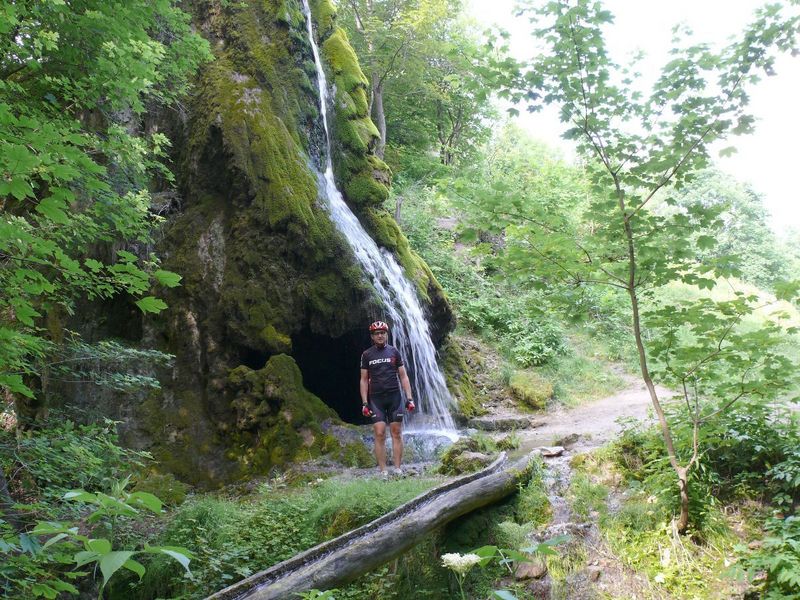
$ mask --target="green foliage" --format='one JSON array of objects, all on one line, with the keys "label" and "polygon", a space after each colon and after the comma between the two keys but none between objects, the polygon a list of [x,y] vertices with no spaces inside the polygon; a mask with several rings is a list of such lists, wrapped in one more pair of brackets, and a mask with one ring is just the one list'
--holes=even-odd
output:
[{"label": "green foliage", "polygon": [[[0,386],[17,394],[33,396],[30,376],[38,376],[50,350],[44,340],[58,341],[59,333],[42,329],[44,318],[73,313],[77,298],[106,298],[123,293],[138,298],[142,311],[158,312],[164,305],[148,294],[153,285],[177,286],[179,276],[159,269],[157,256],[138,257],[125,249],[124,242],[145,243],[159,219],[150,212],[149,180],[156,177],[170,184],[172,176],[162,163],[170,143],[162,133],[139,134],[138,119],[147,106],[169,105],[184,94],[195,68],[210,56],[206,42],[190,30],[188,16],[169,2],[128,2],[122,5],[90,0],[77,2],[14,3],[3,8],[0,71],[0,209],[0,253],[6,266],[1,270],[0,321]],[[106,260],[98,248],[118,243]]]},{"label": "green foliage", "polygon": [[207,497],[188,500],[178,508],[167,526],[155,541],[161,545],[189,547],[193,549],[192,575],[186,576],[165,558],[156,557],[147,565],[148,571],[141,585],[129,590],[124,585],[114,589],[121,599],[175,596],[190,598],[203,598],[212,590],[221,589],[260,570],[286,559],[316,544],[373,520],[430,488],[436,482],[414,478],[387,482],[370,479],[345,482],[313,480],[304,488],[283,488],[277,484],[265,487],[262,495],[241,500]]},{"label": "green foliage", "polygon": [[[41,429],[30,430],[18,435],[5,429],[0,429],[0,467],[8,480],[10,488],[17,497],[50,503],[60,498],[70,489],[79,488],[90,491],[96,491],[108,487],[110,481],[123,478],[132,468],[143,467],[149,460],[148,453],[124,448],[119,445],[115,422],[106,419],[96,424],[75,424],[68,415],[54,410]],[[51,518],[55,515],[44,504],[43,518]]]},{"label": "green foliage", "polygon": [[[736,404],[727,409],[701,430],[698,442],[704,449],[697,468],[691,475],[690,504],[692,511],[691,524],[699,538],[719,528],[718,507],[724,503],[751,498],[773,503],[775,507],[788,510],[800,500],[800,472],[798,468],[797,449],[800,444],[797,416],[788,406],[751,401]],[[614,458],[627,478],[640,482],[657,499],[660,509],[670,515],[677,509],[678,499],[668,462],[663,456],[663,442],[657,429],[643,429],[639,426],[628,425],[615,445]],[[682,458],[692,454],[693,430],[684,405],[670,405],[667,410],[678,455]]]},{"label": "green foliage", "polygon": [[590,477],[582,473],[575,473],[572,477],[570,483],[569,492],[571,503],[571,507],[575,515],[585,521],[590,520],[595,520],[595,514],[601,514],[606,512],[607,508],[607,501],[609,490],[605,485],[599,483],[595,483]]},{"label": "green foliage", "polygon": [[478,35],[459,19],[460,5],[449,0],[406,1],[397,2],[356,0],[339,4],[339,23],[344,27],[368,77],[373,115],[384,134],[375,149],[381,158],[388,140],[387,156],[395,172],[416,171],[415,162],[426,173],[436,167],[433,160],[420,158],[430,150],[436,151],[439,164],[451,164],[468,155],[489,134],[488,119],[494,110],[486,99],[491,91],[475,67],[485,60],[486,48],[478,42]]},{"label": "green foliage", "polygon": [[[70,582],[90,574],[89,570],[78,570],[88,566],[103,576],[99,586],[99,598],[103,597],[104,590],[110,579],[122,568],[132,572],[141,579],[146,571],[145,566],[132,557],[143,554],[163,555],[177,561],[187,572],[191,554],[184,548],[169,546],[146,546],[140,550],[115,550],[115,526],[119,519],[137,517],[143,509],[159,515],[162,505],[158,498],[146,492],[125,492],[129,479],[113,482],[112,494],[100,492],[92,493],[81,490],[68,491],[63,498],[97,507],[84,515],[85,523],[95,527],[89,535],[80,534],[78,524],[69,522],[41,521],[29,532],[16,534],[5,521],[0,521],[0,551],[5,557],[2,572],[2,589],[12,594],[19,593],[36,597],[55,598],[61,591],[78,596],[79,590]],[[91,537],[98,530],[107,530],[107,537]],[[67,565],[72,565],[73,571],[64,571]]]},{"label": "green foliage", "polygon": [[519,489],[516,502],[516,519],[520,524],[530,523],[537,527],[545,525],[550,521],[552,514],[552,508],[547,493],[544,481],[545,470],[542,458],[537,455],[530,464],[531,474],[529,482]]},{"label": "green foliage", "polygon": [[722,223],[720,228],[710,231],[697,231],[696,236],[714,236],[716,243],[707,248],[700,248],[701,260],[736,261],[741,272],[742,279],[765,289],[772,289],[775,283],[791,277],[792,272],[774,232],[769,228],[767,211],[762,199],[750,186],[740,183],[717,171],[707,170],[699,173],[697,177],[682,189],[676,199],[678,207],[698,201],[707,206],[723,208],[720,214]]},{"label": "green foliage", "polygon": [[[504,236],[506,269],[528,276],[533,285],[599,285],[621,290],[627,295],[642,375],[661,423],[667,456],[681,491],[680,531],[685,531],[689,520],[688,476],[699,460],[698,430],[739,399],[758,395],[770,400],[794,385],[793,362],[780,350],[783,325],[771,322],[752,332],[739,327],[745,317],[755,311],[755,299],[742,294],[727,302],[702,301],[658,304],[643,312],[642,303],[658,297],[659,290],[673,281],[712,290],[718,278],[737,274],[736,265],[708,254],[716,245],[724,208],[694,199],[676,210],[658,209],[659,198],[668,207],[677,207],[676,192],[710,164],[710,145],[751,130],[754,120],[747,110],[749,88],[763,72],[770,73],[777,54],[794,49],[800,30],[800,16],[777,5],[760,8],[739,39],[716,52],[707,44],[687,45],[678,29],[671,58],[648,93],[641,89],[635,68],[616,65],[607,51],[602,28],[614,18],[598,1],[526,3],[521,12],[529,14],[536,36],[549,47],[522,72],[518,64],[505,65],[510,95],[528,102],[532,110],[547,104],[558,104],[566,138],[574,140],[585,161],[585,198],[565,195],[569,210],[557,210],[553,198],[502,180],[468,179],[457,181],[454,188],[473,209],[476,225]],[[662,417],[662,402],[652,384],[653,374],[679,387],[687,404],[695,438],[689,456],[677,457],[669,424]],[[662,364],[651,373],[650,361],[654,358]]]},{"label": "green foliage", "polygon": [[736,546],[741,558],[740,565],[755,582],[755,591],[765,600],[774,600],[797,597],[800,593],[800,516],[790,516],[784,519],[778,518],[770,519],[766,525],[766,537],[757,548],[751,550],[744,546]]}]

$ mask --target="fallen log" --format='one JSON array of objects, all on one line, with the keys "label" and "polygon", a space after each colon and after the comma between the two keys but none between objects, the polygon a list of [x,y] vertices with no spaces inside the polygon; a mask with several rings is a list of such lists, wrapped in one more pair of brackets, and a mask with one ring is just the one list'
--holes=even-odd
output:
[{"label": "fallen log", "polygon": [[210,596],[207,600],[266,600],[292,598],[299,592],[314,589],[326,590],[345,584],[404,553],[420,541],[424,536],[445,524],[476,509],[494,503],[515,491],[519,483],[526,481],[530,477],[529,456],[509,465],[504,452],[496,461],[481,471],[455,480],[431,490],[372,522],[332,540],[323,543],[228,587]]}]

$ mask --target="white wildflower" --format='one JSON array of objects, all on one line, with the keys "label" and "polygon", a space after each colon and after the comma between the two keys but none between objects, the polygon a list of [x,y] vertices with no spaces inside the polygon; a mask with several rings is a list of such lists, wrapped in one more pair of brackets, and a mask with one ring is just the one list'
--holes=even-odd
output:
[{"label": "white wildflower", "polygon": [[467,573],[470,569],[481,561],[481,557],[472,553],[468,553],[463,555],[456,553],[448,553],[441,556],[443,566],[452,570],[456,573],[462,576]]},{"label": "white wildflower", "polygon": [[654,578],[654,582],[661,584],[665,583],[666,579],[665,575],[662,573],[658,573]]}]

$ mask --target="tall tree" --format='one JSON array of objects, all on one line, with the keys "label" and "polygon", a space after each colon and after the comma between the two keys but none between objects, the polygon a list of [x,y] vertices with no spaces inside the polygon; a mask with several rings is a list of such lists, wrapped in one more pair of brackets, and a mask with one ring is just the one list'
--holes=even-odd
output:
[{"label": "tall tree", "polygon": [[[756,12],[755,18],[737,40],[716,53],[706,44],[677,39],[671,57],[648,94],[635,88],[639,79],[634,70],[620,67],[609,58],[602,30],[614,17],[595,0],[558,0],[541,4],[527,1],[522,8],[535,25],[534,35],[548,46],[548,51],[534,60],[527,71],[503,64],[498,70],[511,81],[513,96],[559,105],[567,139],[574,139],[584,160],[593,193],[577,233],[564,225],[562,216],[494,185],[473,193],[483,209],[484,223],[505,229],[512,267],[536,275],[535,284],[553,279],[568,283],[606,285],[622,290],[629,298],[631,322],[643,380],[651,399],[678,484],[680,511],[676,526],[683,533],[689,524],[689,472],[699,462],[698,428],[732,403],[744,397],[775,398],[788,385],[796,369],[782,353],[780,326],[770,323],[751,335],[737,325],[756,309],[757,299],[740,294],[724,303],[705,300],[661,307],[656,300],[659,288],[675,280],[711,289],[717,276],[731,275],[730,264],[700,262],[698,252],[716,245],[713,235],[692,236],[693,230],[720,227],[719,211],[698,201],[670,214],[652,210],[656,197],[677,205],[672,193],[711,162],[710,147],[714,142],[752,130],[754,119],[747,111],[748,89],[773,68],[775,53],[796,48],[800,19],[795,6],[768,5]],[[693,424],[694,444],[684,456],[675,446],[664,408],[654,383],[653,358],[661,365],[655,372],[679,389]],[[642,301],[647,299],[654,308],[643,312]],[[785,293],[797,289],[786,285]]]},{"label": "tall tree", "polygon": [[[133,295],[142,311],[157,312],[166,305],[148,294],[153,284],[177,285],[179,276],[159,269],[157,257],[145,256],[143,260],[123,247],[125,240],[145,245],[158,218],[150,211],[151,200],[147,185],[153,176],[171,182],[171,175],[161,162],[170,141],[158,131],[142,131],[140,118],[147,106],[170,106],[185,93],[191,76],[201,62],[211,58],[207,43],[190,29],[188,16],[169,1],[52,0],[0,2],[0,235],[0,387],[19,398],[35,396],[31,382],[42,376],[47,357],[63,340],[63,317],[73,312],[77,297],[106,298],[122,292]],[[105,255],[97,251],[103,246],[109,249]]]}]

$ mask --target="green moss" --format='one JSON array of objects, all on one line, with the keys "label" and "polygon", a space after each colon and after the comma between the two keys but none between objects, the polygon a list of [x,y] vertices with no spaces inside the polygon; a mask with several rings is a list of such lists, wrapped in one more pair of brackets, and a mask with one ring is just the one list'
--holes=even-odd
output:
[{"label": "green moss", "polygon": [[317,34],[320,39],[325,39],[333,33],[337,14],[334,4],[329,0],[313,0],[311,4],[312,15],[317,25]]},{"label": "green moss", "polygon": [[375,465],[375,460],[372,454],[366,446],[361,442],[352,442],[342,447],[337,459],[344,465],[350,467],[367,468]]},{"label": "green moss", "polygon": [[292,345],[291,338],[287,335],[277,331],[273,324],[269,324],[261,331],[261,336],[265,343],[268,351],[275,353],[286,353],[291,352]]},{"label": "green moss", "polygon": [[441,349],[441,354],[444,358],[443,368],[448,388],[456,401],[458,412],[468,418],[480,415],[484,412],[475,394],[475,386],[461,348],[452,337],[448,337]]},{"label": "green moss", "polygon": [[517,371],[512,376],[510,382],[510,388],[515,399],[524,407],[536,410],[543,410],[546,406],[547,401],[553,396],[553,384],[536,373],[531,371]]},{"label": "green moss", "polygon": [[285,465],[292,461],[309,459],[321,454],[327,443],[318,425],[326,419],[337,419],[336,413],[304,388],[301,373],[293,358],[284,354],[271,356],[263,369],[254,370],[242,365],[230,371],[228,379],[229,388],[234,397],[232,404],[237,413],[236,425],[238,432],[236,436],[240,448],[237,458],[247,473],[267,473],[272,467]]},{"label": "green moss", "polygon": [[334,75],[336,85],[348,93],[360,87],[365,90],[369,83],[360,66],[356,55],[343,29],[336,27],[322,44],[322,52]]}]

